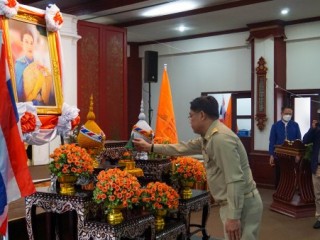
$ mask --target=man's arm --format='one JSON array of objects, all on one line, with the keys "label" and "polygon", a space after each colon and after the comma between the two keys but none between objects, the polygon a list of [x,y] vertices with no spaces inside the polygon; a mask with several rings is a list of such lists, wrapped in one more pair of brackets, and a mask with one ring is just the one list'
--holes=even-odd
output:
[{"label": "man's arm", "polygon": [[187,142],[181,142],[177,144],[152,144],[148,143],[142,139],[134,139],[133,142],[135,147],[138,151],[153,152],[165,155],[172,156],[186,155],[201,154],[201,148],[202,144],[200,138],[196,139],[194,139]]},{"label": "man's arm", "polygon": [[270,131],[269,140],[269,155],[273,156],[274,154],[274,148],[276,141],[276,126],[277,125],[273,124]]},{"label": "man's arm", "polygon": [[297,124],[297,135],[296,139],[302,139],[300,128],[298,122]]},{"label": "man's arm", "polygon": [[155,144],[154,147],[154,152],[165,155],[173,156],[190,155],[201,154],[202,152],[202,145],[201,138],[197,138],[197,139],[190,140],[187,142],[180,142],[176,144]]}]

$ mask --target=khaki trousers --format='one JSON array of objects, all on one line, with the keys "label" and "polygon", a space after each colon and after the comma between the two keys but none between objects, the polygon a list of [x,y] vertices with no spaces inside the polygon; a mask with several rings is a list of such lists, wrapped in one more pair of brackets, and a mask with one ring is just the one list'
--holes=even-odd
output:
[{"label": "khaki trousers", "polygon": [[[255,240],[259,239],[259,232],[263,209],[263,204],[259,193],[257,192],[256,194],[248,196],[245,196],[243,209],[240,221],[241,221],[241,240]],[[223,223],[224,226],[227,218],[228,204],[225,205],[220,207],[220,217]],[[224,228],[224,232],[225,240],[229,239],[227,234]]]}]

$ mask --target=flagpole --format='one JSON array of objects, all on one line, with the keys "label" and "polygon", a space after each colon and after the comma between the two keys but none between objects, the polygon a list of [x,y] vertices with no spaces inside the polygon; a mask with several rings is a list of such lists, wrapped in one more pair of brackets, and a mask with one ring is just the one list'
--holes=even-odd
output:
[{"label": "flagpole", "polygon": [[149,104],[148,116],[149,122],[150,127],[151,125],[151,119],[152,119],[151,117],[153,110],[151,107],[151,83],[152,82],[148,81],[149,87],[149,102],[148,100]]}]

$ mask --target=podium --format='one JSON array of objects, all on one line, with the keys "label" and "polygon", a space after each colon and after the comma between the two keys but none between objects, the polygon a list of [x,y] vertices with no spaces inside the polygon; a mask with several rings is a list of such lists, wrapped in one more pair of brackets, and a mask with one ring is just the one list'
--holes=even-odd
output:
[{"label": "podium", "polygon": [[[296,218],[309,217],[314,216],[315,212],[314,195],[312,181],[312,175],[309,161],[303,158],[306,148],[304,144],[299,140],[295,140],[294,142],[285,141],[284,145],[277,145],[275,149],[276,156],[278,157],[280,166],[280,180],[276,191],[273,195],[273,201],[269,209],[291,217]],[[300,156],[300,161],[296,162],[296,156]]]}]

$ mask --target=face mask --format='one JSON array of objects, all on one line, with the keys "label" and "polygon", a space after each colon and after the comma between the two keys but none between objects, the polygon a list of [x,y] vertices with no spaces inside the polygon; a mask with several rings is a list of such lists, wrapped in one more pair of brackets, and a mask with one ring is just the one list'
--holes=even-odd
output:
[{"label": "face mask", "polygon": [[289,122],[290,121],[292,116],[290,115],[285,115],[284,114],[283,119],[285,122]]}]

